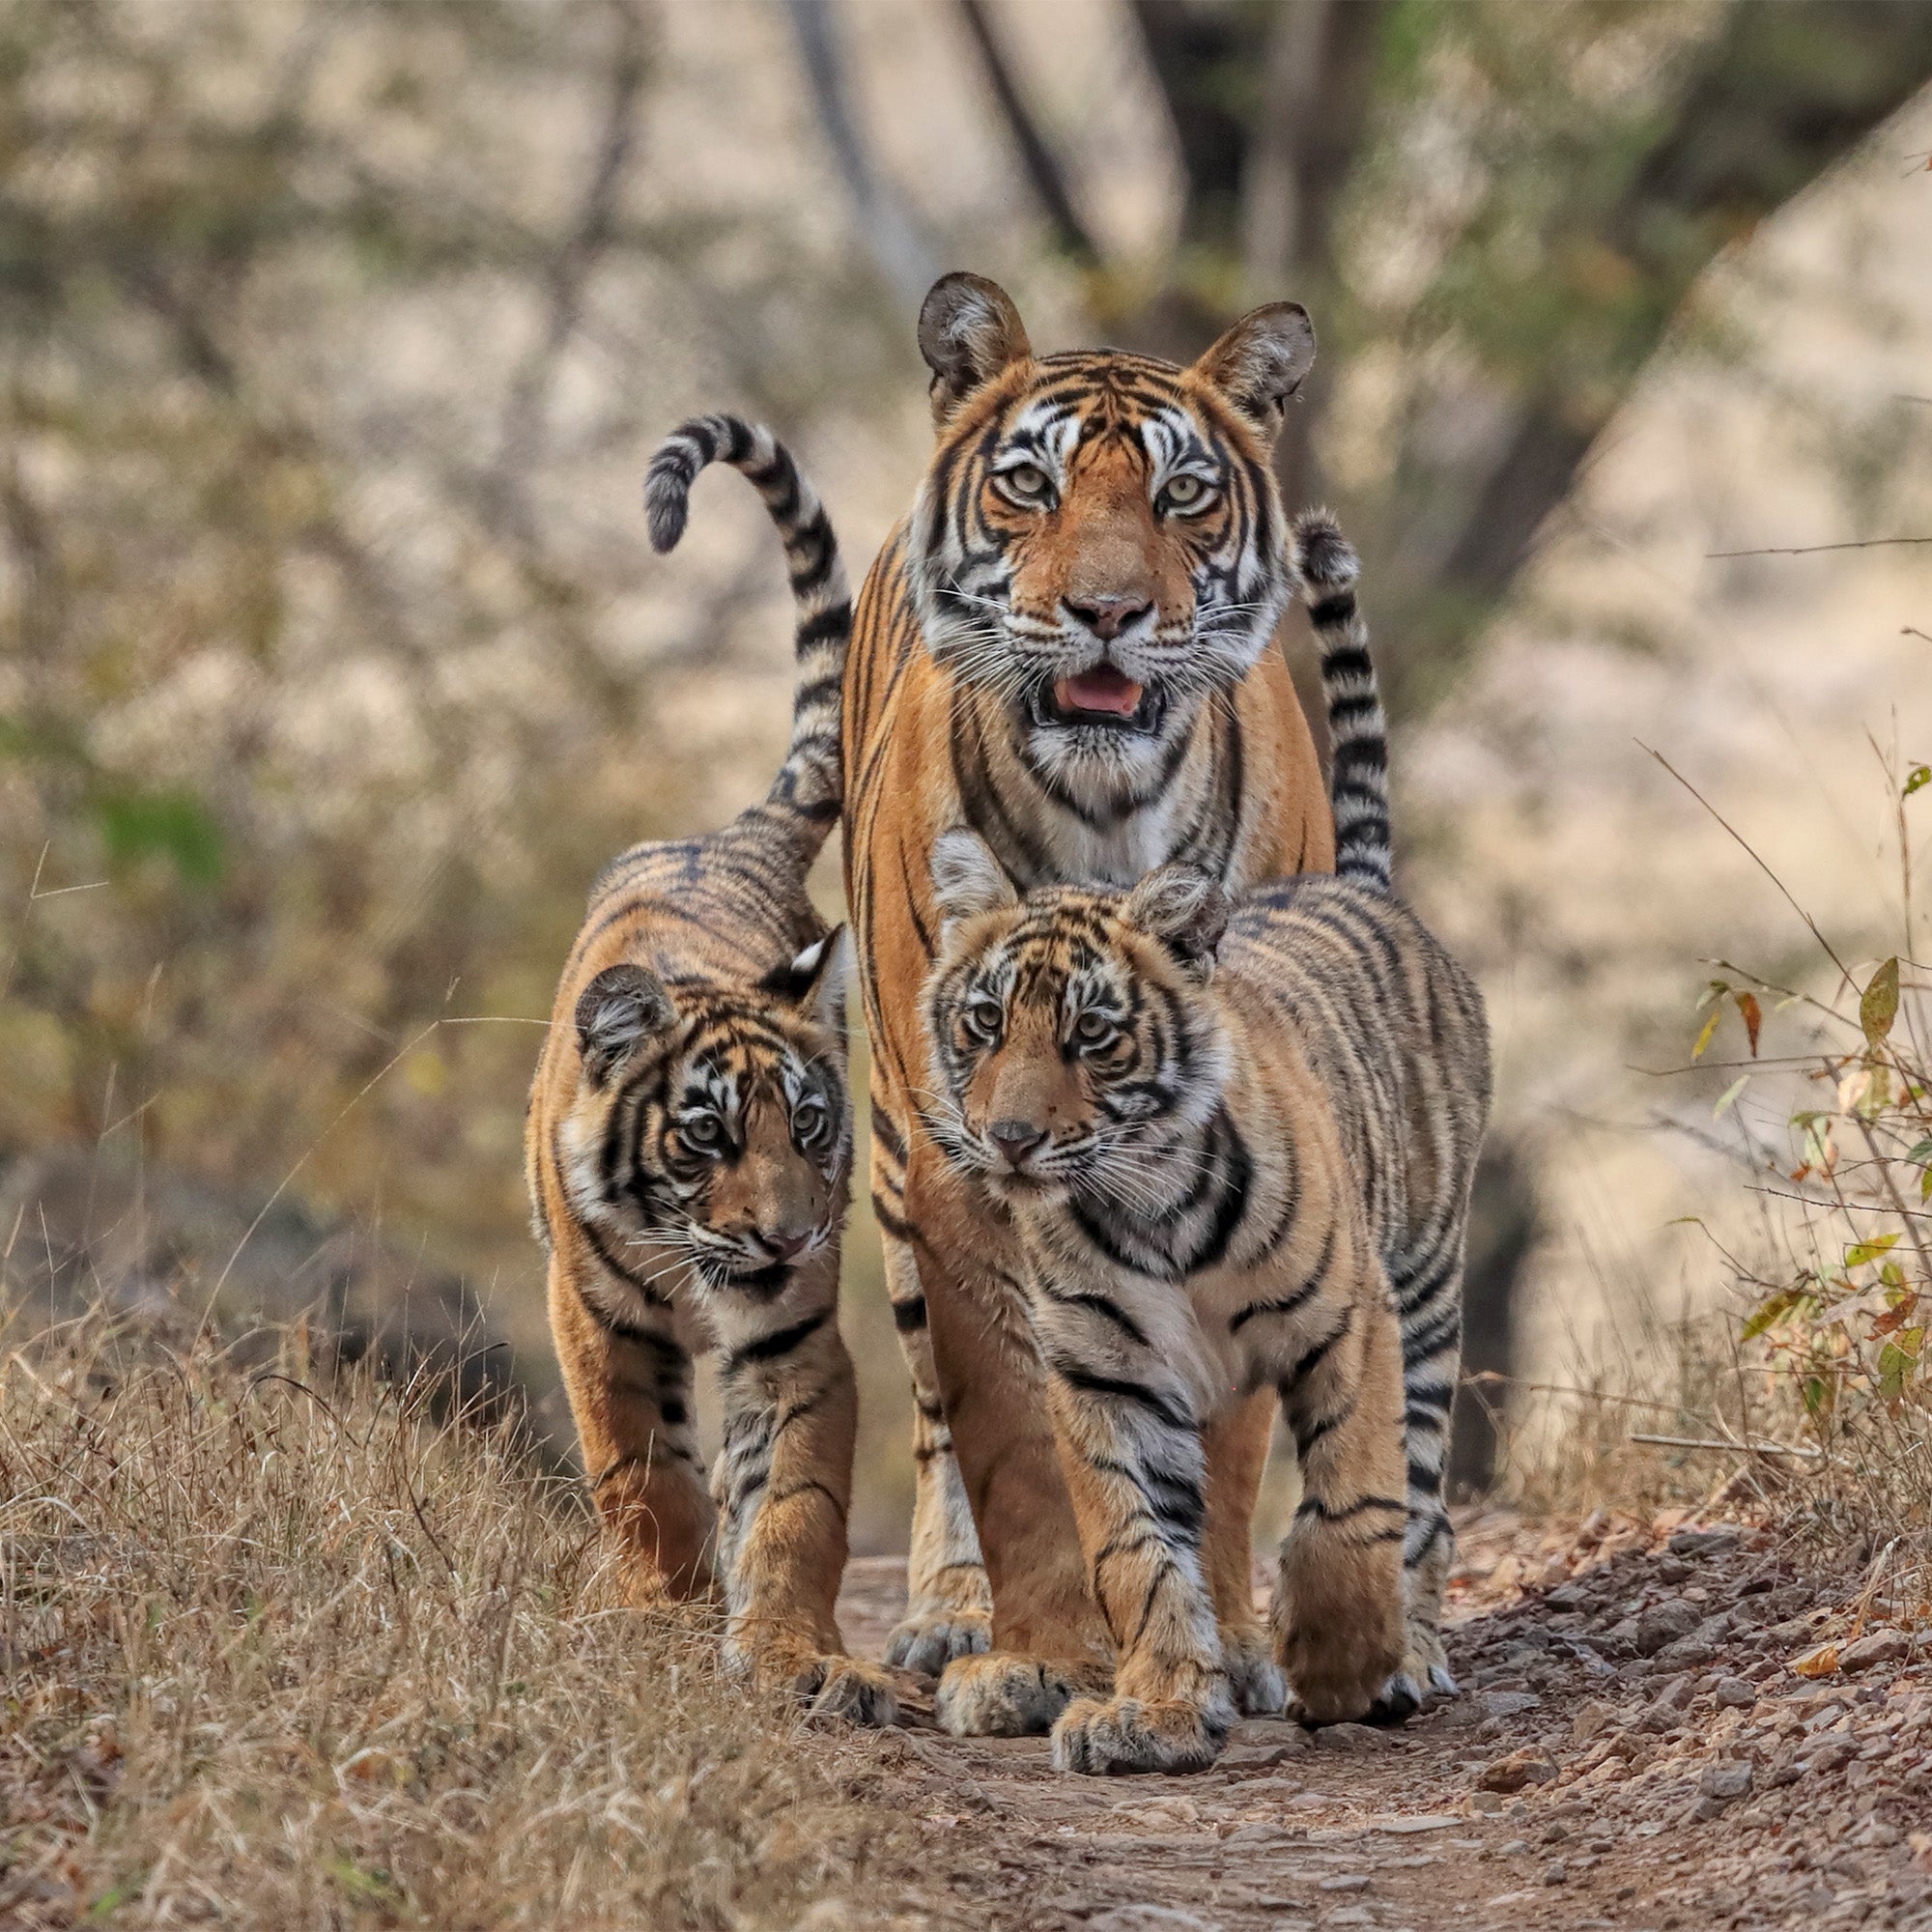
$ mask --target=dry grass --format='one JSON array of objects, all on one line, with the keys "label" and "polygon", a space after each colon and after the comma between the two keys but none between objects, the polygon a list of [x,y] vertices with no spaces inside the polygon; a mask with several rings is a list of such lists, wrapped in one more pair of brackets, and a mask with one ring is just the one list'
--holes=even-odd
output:
[{"label": "dry grass", "polygon": [[434,1419],[426,1389],[392,1391],[354,1378],[311,1384],[298,1336],[265,1369],[182,1334],[169,1346],[95,1319],[9,1352],[0,1368],[6,1734],[0,1745],[0,1922],[8,1926],[148,1925],[744,1928],[887,1923],[864,1899],[901,1867],[895,1825],[845,1797],[822,1748],[719,1675],[703,1619],[617,1608],[600,1574],[595,1535],[570,1492],[540,1475],[507,1426],[489,1433]]}]

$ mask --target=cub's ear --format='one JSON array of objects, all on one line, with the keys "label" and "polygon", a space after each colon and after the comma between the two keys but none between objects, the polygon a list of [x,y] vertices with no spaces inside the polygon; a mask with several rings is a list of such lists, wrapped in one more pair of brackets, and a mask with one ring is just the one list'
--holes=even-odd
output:
[{"label": "cub's ear", "polygon": [[1205,978],[1228,923],[1232,908],[1228,895],[1212,876],[1189,865],[1168,864],[1148,874],[1127,896],[1121,913],[1127,923],[1165,944],[1183,963],[1200,969]]},{"label": "cub's ear", "polygon": [[960,826],[942,834],[932,849],[930,868],[935,898],[945,928],[980,914],[1019,904],[1018,894],[992,851],[977,834]]},{"label": "cub's ear", "polygon": [[815,1023],[842,1040],[846,1035],[845,1013],[850,976],[851,951],[848,928],[843,923],[804,949],[791,961],[764,976],[761,989],[806,1012]]},{"label": "cub's ear", "polygon": [[1030,340],[1016,308],[1005,291],[990,280],[963,271],[943,276],[924,298],[917,327],[921,352],[932,373],[930,395],[935,426],[943,427],[968,395],[1011,364],[1031,355]]},{"label": "cub's ear", "polygon": [[1269,446],[1279,432],[1288,400],[1296,392],[1313,363],[1316,347],[1314,329],[1305,310],[1293,302],[1278,302],[1254,310],[1230,327],[1195,364],[1195,372],[1222,391]]},{"label": "cub's ear", "polygon": [[661,981],[643,967],[625,962],[600,971],[581,994],[574,1012],[582,1069],[594,1086],[604,1087],[647,1036],[668,1030],[675,1018],[674,1009]]}]

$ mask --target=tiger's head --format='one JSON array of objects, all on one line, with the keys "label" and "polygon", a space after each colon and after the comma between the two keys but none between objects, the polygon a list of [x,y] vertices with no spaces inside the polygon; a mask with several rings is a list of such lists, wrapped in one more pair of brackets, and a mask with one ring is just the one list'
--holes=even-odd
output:
[{"label": "tiger's head", "polygon": [[1035,356],[1019,314],[1003,289],[974,274],[952,273],[935,285],[923,306],[918,336],[931,378],[938,444],[911,518],[907,557],[925,639],[935,659],[1009,706],[1023,753],[1043,781],[1081,806],[1129,806],[1156,792],[1208,695],[1235,687],[1264,652],[1297,581],[1292,544],[1268,457],[1284,412],[1314,360],[1314,330],[1299,304],[1272,303],[1236,322],[1191,368],[1113,350]]},{"label": "tiger's head", "polygon": [[842,925],[751,989],[664,980],[628,960],[604,968],[587,982],[575,1004],[578,1082],[558,1137],[559,1167],[575,1208],[634,1272],[647,1265],[667,1269],[667,1287],[676,1279],[666,1252],[690,1264],[691,1277],[705,1293],[781,1293],[794,1271],[834,1245],[846,1201],[852,1146],[844,1025],[846,949]]},{"label": "tiger's head", "polygon": [[1126,894],[1045,886],[1020,897],[990,849],[971,831],[953,830],[935,842],[934,891],[944,923],[940,953],[923,994],[933,1088],[924,1121],[949,1159],[1009,1200],[1082,1195],[1130,1208],[1151,1203],[1163,1153],[1212,1115],[1228,1078],[1228,1040],[1208,980],[1230,904],[1218,883],[1192,867],[1163,866]]}]

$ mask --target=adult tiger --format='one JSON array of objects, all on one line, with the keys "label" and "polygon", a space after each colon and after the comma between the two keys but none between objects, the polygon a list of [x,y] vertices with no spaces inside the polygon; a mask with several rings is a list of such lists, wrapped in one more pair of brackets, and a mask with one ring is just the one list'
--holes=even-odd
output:
[{"label": "adult tiger", "polygon": [[[926,1062],[919,995],[939,945],[929,874],[933,841],[952,825],[974,829],[1020,890],[1051,882],[1127,886],[1163,862],[1186,861],[1236,893],[1264,879],[1331,867],[1334,831],[1310,731],[1272,636],[1298,579],[1267,452],[1313,358],[1313,329],[1298,304],[1269,304],[1234,325],[1191,368],[1110,350],[1035,356],[1015,305],[989,280],[952,273],[928,294],[918,325],[939,440],[911,514],[889,538],[861,590],[844,689],[845,861],[871,1043],[872,1180],[891,1299],[915,1379],[917,1480],[908,1614],[890,1641],[888,1661],[943,1672],[940,1720],[959,1734],[1044,1730],[1070,1696],[1108,1678],[1111,1641],[1089,1593],[1020,1293],[1011,1230],[941,1162],[918,1117]],[[1225,1412],[1210,1432],[1206,1569],[1230,1644],[1229,1667],[1243,1705],[1270,1708],[1282,1690],[1249,1597],[1248,1520],[1266,1450],[1270,1408],[1263,1397]]]}]

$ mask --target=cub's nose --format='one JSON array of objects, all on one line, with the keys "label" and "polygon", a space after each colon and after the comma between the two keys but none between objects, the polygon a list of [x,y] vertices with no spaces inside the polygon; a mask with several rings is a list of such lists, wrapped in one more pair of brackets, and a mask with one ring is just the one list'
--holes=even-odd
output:
[{"label": "cub's nose", "polygon": [[1002,1119],[990,1123],[988,1134],[1009,1167],[1018,1170],[1029,1155],[1047,1139],[1045,1130],[1019,1119]]},{"label": "cub's nose", "polygon": [[1152,609],[1150,599],[1127,596],[1065,601],[1065,608],[1081,624],[1101,639],[1111,640]]},{"label": "cub's nose", "polygon": [[813,1233],[809,1229],[799,1232],[784,1230],[760,1233],[761,1242],[781,1261],[789,1261],[795,1258],[809,1246]]}]

